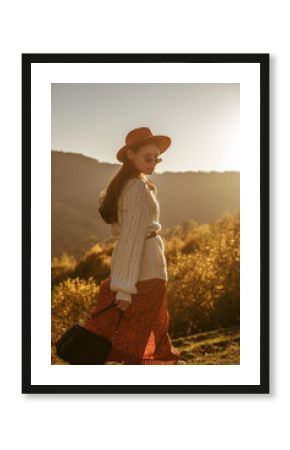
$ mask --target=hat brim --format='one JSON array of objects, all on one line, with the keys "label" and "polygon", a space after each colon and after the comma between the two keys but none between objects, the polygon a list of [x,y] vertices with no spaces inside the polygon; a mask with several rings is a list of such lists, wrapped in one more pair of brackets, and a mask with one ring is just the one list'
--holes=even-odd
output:
[{"label": "hat brim", "polygon": [[[171,138],[167,136],[161,135],[157,135],[155,136],[151,136],[144,138],[133,144],[132,145],[133,146],[142,146],[149,143],[153,142],[157,144],[160,150],[160,153],[162,153],[168,149],[168,148],[171,144]],[[128,144],[124,146],[117,152],[117,158],[120,162],[124,162],[124,157],[127,149],[128,149],[132,146]]]}]

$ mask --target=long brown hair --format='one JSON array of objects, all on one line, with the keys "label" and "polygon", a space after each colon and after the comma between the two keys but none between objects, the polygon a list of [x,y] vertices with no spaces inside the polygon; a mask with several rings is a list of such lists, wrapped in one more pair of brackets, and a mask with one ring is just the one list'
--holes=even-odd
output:
[{"label": "long brown hair", "polygon": [[[125,155],[123,164],[107,186],[105,191],[101,191],[99,197],[99,205],[98,210],[100,214],[104,221],[108,224],[114,223],[118,221],[118,200],[123,188],[128,180],[132,178],[140,178],[140,171],[130,159]],[[145,180],[150,189],[155,189],[155,184],[150,180]],[[135,146],[131,146],[131,148],[134,153],[138,152],[139,147]]]}]

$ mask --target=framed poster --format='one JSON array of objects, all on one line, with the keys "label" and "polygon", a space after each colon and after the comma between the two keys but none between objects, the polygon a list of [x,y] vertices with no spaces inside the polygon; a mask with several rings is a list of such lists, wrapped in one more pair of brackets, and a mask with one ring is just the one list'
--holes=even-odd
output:
[{"label": "framed poster", "polygon": [[[269,54],[141,54],[22,54],[22,237],[22,393],[269,393]],[[67,331],[73,330],[74,341],[69,341]]]}]

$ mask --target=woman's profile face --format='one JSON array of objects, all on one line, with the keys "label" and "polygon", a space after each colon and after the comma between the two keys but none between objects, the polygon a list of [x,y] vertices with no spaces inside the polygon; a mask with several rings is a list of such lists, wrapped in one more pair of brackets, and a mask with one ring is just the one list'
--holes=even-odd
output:
[{"label": "woman's profile face", "polygon": [[160,150],[157,144],[153,143],[150,143],[139,148],[135,154],[130,148],[127,152],[128,157],[142,173],[151,175],[154,170],[156,165],[160,159]]}]

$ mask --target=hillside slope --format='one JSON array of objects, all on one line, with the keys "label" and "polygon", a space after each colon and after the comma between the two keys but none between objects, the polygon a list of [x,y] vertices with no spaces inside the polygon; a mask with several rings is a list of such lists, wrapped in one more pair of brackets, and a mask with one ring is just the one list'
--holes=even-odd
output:
[{"label": "hillside slope", "polygon": [[[104,190],[109,182],[118,171],[120,164],[102,163],[95,159],[87,157],[81,154],[52,151],[51,196],[52,257],[62,255],[65,251],[78,259],[91,246],[98,242],[111,238],[110,227],[102,219],[98,211],[98,201],[99,193]],[[194,220],[200,223],[208,223],[222,216],[225,211],[232,213],[239,208],[240,184],[240,177],[239,172],[174,172],[154,173],[150,178],[157,186],[157,193],[161,209],[160,220],[163,228],[172,227],[188,220]]]},{"label": "hillside slope", "polygon": [[212,331],[206,332],[172,340],[173,345],[180,351],[182,360],[178,364],[195,365],[240,365],[240,327],[233,327]]}]

